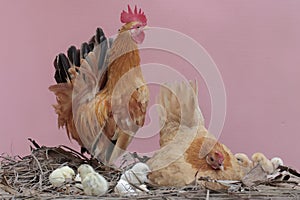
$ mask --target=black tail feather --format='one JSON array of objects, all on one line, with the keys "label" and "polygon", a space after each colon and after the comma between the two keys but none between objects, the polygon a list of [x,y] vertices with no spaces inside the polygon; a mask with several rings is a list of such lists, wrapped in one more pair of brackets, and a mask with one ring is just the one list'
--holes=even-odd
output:
[{"label": "black tail feather", "polygon": [[98,27],[96,30],[95,41],[96,39],[97,44],[102,44],[100,43],[106,40],[106,38],[102,29]]},{"label": "black tail feather", "polygon": [[88,45],[91,51],[94,49],[94,43],[88,43]]},{"label": "black tail feather", "polygon": [[67,55],[68,53],[68,57],[72,65],[79,67],[80,67],[80,50],[75,47],[76,46],[71,46],[68,50]]},{"label": "black tail feather", "polygon": [[68,59],[65,54],[61,53],[55,58],[54,63],[54,65],[56,69],[55,78],[56,82],[59,83],[67,82],[67,80],[71,80],[70,74],[68,72],[69,67],[70,69],[70,64]]},{"label": "black tail feather", "polygon": [[74,62],[75,66],[78,66],[79,68],[80,64],[80,51],[78,48],[76,51],[76,58],[75,56],[76,60],[75,58],[75,64]]},{"label": "black tail feather", "polygon": [[94,47],[96,42],[95,37],[95,35],[93,36],[92,37],[89,41],[89,43],[88,41],[89,45],[92,45]]},{"label": "black tail feather", "polygon": [[71,48],[70,46],[67,52],[68,58],[73,66],[75,64],[76,56],[76,52],[77,50],[75,46],[71,46]]},{"label": "black tail feather", "polygon": [[82,43],[81,48],[81,58],[85,58],[91,50],[89,45],[87,44],[89,43],[84,42],[86,43]]},{"label": "black tail feather", "polygon": [[[57,83],[63,83],[68,81],[66,80],[71,80],[71,76],[68,72],[69,68],[72,66],[80,67],[80,61],[81,59],[85,59],[89,52],[93,51],[96,45],[98,45],[107,40],[104,33],[102,29],[98,27],[96,30],[96,34],[87,42],[85,42],[82,44],[80,49],[78,49],[74,46],[70,46],[67,52],[67,57],[65,54],[61,53],[57,56],[56,57],[54,61],[54,66],[56,70],[55,75],[54,77]],[[105,58],[104,55],[100,60],[99,64],[102,66]],[[107,44],[105,47],[105,45],[100,47],[103,49],[107,48]],[[78,71],[77,67],[75,71]]]}]

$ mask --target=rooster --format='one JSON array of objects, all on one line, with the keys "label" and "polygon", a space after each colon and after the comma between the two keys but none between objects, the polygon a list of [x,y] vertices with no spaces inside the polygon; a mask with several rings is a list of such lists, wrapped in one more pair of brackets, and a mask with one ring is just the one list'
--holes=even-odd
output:
[{"label": "rooster", "polygon": [[144,13],[135,6],[133,11],[128,4],[128,11],[122,11],[120,19],[124,25],[119,29],[117,37],[114,40],[106,38],[101,28],[97,29],[95,34],[88,43],[83,43],[80,50],[73,46],[68,49],[67,56],[62,53],[57,56],[54,62],[55,70],[55,79],[58,84],[48,87],[56,95],[57,103],[54,107],[58,117],[58,126],[66,128],[68,137],[77,141],[80,146],[84,148],[95,157],[105,163],[111,164],[124,152],[139,128],[144,125],[146,110],[149,99],[149,91],[143,76],[140,65],[140,59],[138,45],[142,43],[145,37],[144,30],[147,24],[147,19]]},{"label": "rooster", "polygon": [[[162,106],[159,110],[160,122],[163,127],[160,132],[160,144],[161,148],[147,162],[152,172],[147,176],[152,184],[160,186],[181,186],[188,185],[194,182],[197,177],[209,177],[213,179],[218,179],[241,180],[242,174],[237,160],[227,147],[216,140],[204,127],[204,119],[198,106],[197,93],[197,84],[193,82],[189,84],[181,83],[166,86],[161,88],[158,99],[158,103]],[[205,185],[203,186],[217,189],[223,188],[219,184],[214,184],[209,186]]]}]

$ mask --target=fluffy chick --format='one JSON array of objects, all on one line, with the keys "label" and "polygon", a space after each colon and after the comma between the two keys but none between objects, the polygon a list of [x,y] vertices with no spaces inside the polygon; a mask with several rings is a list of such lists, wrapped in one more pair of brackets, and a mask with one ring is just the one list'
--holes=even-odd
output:
[{"label": "fluffy chick", "polygon": [[257,152],[252,155],[252,160],[254,164],[255,167],[257,164],[261,166],[264,171],[268,174],[272,174],[274,171],[274,167],[271,161],[269,159],[268,160],[264,154]]},{"label": "fluffy chick", "polygon": [[88,195],[96,196],[103,195],[108,191],[108,187],[109,187],[108,183],[105,178],[96,172],[90,172],[92,173],[88,173],[82,181],[82,186],[85,194]]},{"label": "fluffy chick", "polygon": [[87,164],[82,164],[82,166],[81,164],[77,170],[82,181],[89,173],[94,172],[95,172],[95,171],[92,166],[91,166]]},{"label": "fluffy chick", "polygon": [[80,182],[80,183],[75,183],[75,187],[80,188],[78,189],[83,189],[83,187],[81,183],[81,180],[80,174],[78,173],[75,177],[75,179],[73,179],[77,182]]},{"label": "fluffy chick", "polygon": [[136,185],[140,185],[146,182],[147,182],[148,178],[147,177],[148,175],[151,171],[148,165],[144,163],[138,162],[140,163],[137,163],[130,169],[124,172],[126,173],[122,174],[121,179]]},{"label": "fluffy chick", "polygon": [[[139,193],[142,193],[142,192],[149,192],[149,189],[147,188],[147,185],[143,184],[138,187],[141,188],[142,190],[137,190]],[[143,190],[143,191],[142,191]]]},{"label": "fluffy chick", "polygon": [[65,182],[70,181],[72,180],[75,175],[75,173],[73,169],[67,166],[63,166],[63,167],[56,169],[49,175],[49,180],[52,185],[56,187],[58,187],[62,186]]},{"label": "fluffy chick", "polygon": [[114,189],[115,193],[122,195],[137,195],[139,193],[147,192],[149,191],[146,185],[144,184],[137,186],[141,189],[136,188],[131,185],[126,181],[122,179],[120,179]]},{"label": "fluffy chick", "polygon": [[107,192],[108,188],[108,183],[105,178],[96,172],[95,171],[90,165],[87,164],[83,164],[78,168],[78,172],[80,176],[83,190],[85,194],[90,195],[96,196],[105,194]]},{"label": "fluffy chick", "polygon": [[271,163],[272,163],[275,170],[280,166],[284,165],[283,164],[283,160],[279,157],[275,157],[271,159]]},{"label": "fluffy chick", "polygon": [[253,167],[253,162],[249,159],[247,155],[243,153],[236,153],[235,156],[238,161],[239,164],[241,168],[241,170],[243,174],[244,177]]},{"label": "fluffy chick", "polygon": [[120,179],[114,189],[114,190],[116,193],[121,195],[126,194],[136,194],[136,192],[132,187],[126,180]]}]

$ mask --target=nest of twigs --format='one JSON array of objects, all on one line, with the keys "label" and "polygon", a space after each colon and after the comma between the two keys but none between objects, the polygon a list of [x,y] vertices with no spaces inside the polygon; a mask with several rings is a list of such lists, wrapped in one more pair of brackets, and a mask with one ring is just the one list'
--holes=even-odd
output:
[{"label": "nest of twigs", "polygon": [[300,199],[300,191],[299,187],[295,188],[295,183],[289,187],[282,187],[278,185],[262,184],[251,190],[235,191],[210,191],[196,186],[187,186],[182,188],[164,187],[155,187],[148,185],[150,191],[131,196],[121,196],[113,192],[113,189],[122,174],[122,170],[112,167],[106,166],[100,162],[92,158],[88,158],[84,155],[66,146],[61,145],[57,147],[40,147],[34,140],[29,140],[33,143],[31,147],[32,151],[30,155],[23,157],[18,156],[12,157],[8,155],[0,155],[0,198],[3,199],[99,199],[99,197],[86,196],[81,189],[75,187],[76,182],[69,182],[60,187],[53,187],[50,183],[48,178],[51,172],[61,166],[67,165],[76,171],[79,166],[84,163],[90,164],[94,169],[105,177],[110,184],[110,188],[107,194],[100,197],[107,199],[195,199],[270,199],[274,198],[283,199]]}]

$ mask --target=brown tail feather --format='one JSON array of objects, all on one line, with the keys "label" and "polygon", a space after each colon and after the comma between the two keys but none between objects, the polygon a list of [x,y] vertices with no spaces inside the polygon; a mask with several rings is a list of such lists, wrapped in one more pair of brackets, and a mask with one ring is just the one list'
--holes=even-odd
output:
[{"label": "brown tail feather", "polygon": [[56,95],[57,104],[53,106],[57,115],[58,115],[58,127],[65,127],[67,131],[67,134],[70,140],[72,138],[78,142],[78,144],[82,146],[82,143],[80,138],[76,130],[76,128],[73,120],[72,105],[72,95],[73,87],[72,83],[68,82],[69,83],[61,83],[54,85],[50,86],[49,89],[51,91]]}]

